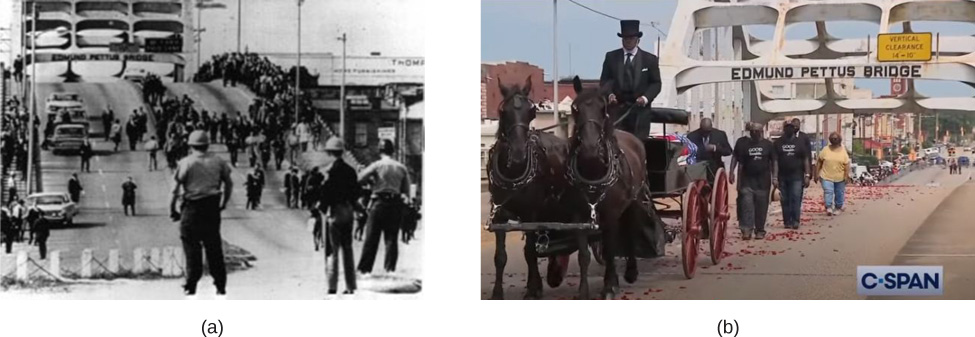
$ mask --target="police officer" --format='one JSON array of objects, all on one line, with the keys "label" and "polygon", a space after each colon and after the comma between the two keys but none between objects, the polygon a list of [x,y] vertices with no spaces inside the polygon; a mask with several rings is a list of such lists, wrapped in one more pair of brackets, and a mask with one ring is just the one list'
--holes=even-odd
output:
[{"label": "police officer", "polygon": [[318,207],[327,218],[327,238],[332,249],[326,268],[326,273],[328,277],[328,294],[337,294],[339,255],[341,255],[345,277],[346,289],[342,294],[352,294],[356,288],[356,279],[352,243],[354,218],[353,213],[360,191],[355,170],[342,159],[344,144],[340,138],[332,137],[325,143],[325,155],[327,170],[327,179],[323,182],[321,196]]},{"label": "police officer", "polygon": [[[192,150],[190,155],[180,160],[175,171],[175,184],[171,202],[171,217],[175,220],[180,220],[180,234],[187,263],[186,283],[182,286],[187,296],[195,295],[197,283],[202,275],[202,263],[201,248],[205,249],[210,274],[214,280],[218,297],[226,294],[226,275],[220,231],[220,212],[225,209],[232,193],[233,186],[231,176],[231,168],[225,160],[207,151],[209,144],[208,135],[203,131],[193,131],[187,141]],[[177,211],[177,202],[182,198],[181,213]]]},{"label": "police officer", "polygon": [[90,160],[93,155],[93,152],[91,144],[89,141],[85,141],[82,145],[80,149],[81,166],[80,171],[90,173]]},{"label": "police officer", "polygon": [[31,227],[31,234],[33,243],[39,247],[40,260],[45,260],[47,253],[47,241],[50,235],[50,224],[49,220],[42,216],[40,216],[41,211],[36,204],[33,207],[35,212],[38,214]]},{"label": "police officer", "polygon": [[129,209],[131,209],[132,216],[136,216],[135,207],[135,203],[136,195],[135,191],[138,187],[134,182],[132,177],[128,176],[127,181],[121,185],[123,191],[122,202],[123,207],[125,215],[128,216],[129,214]]},{"label": "police officer", "polygon": [[617,34],[622,40],[622,48],[608,52],[605,57],[600,78],[600,87],[609,85],[612,89],[608,99],[611,103],[618,103],[622,106],[621,113],[631,112],[619,123],[619,129],[633,133],[636,132],[639,116],[649,111],[648,107],[661,91],[661,83],[658,59],[655,55],[639,49],[638,45],[643,34],[639,29],[640,22],[636,20],[621,20],[621,32]]},{"label": "police officer", "polygon": [[[385,242],[385,271],[390,272],[395,272],[398,255],[398,245],[397,238],[404,212],[404,201],[408,200],[410,188],[410,182],[407,167],[391,158],[394,151],[393,142],[384,139],[381,151],[381,158],[360,172],[358,177],[360,183],[372,180],[372,193],[368,221],[368,227],[364,246],[358,267],[359,271],[364,274],[371,274],[381,235]],[[356,229],[357,236],[361,237],[362,229],[361,223]]]}]

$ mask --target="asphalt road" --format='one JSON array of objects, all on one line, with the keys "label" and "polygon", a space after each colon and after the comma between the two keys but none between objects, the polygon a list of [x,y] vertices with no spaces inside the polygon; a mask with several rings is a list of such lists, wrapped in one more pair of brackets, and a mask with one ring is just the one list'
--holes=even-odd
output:
[{"label": "asphalt road", "polygon": [[[955,191],[968,178],[968,174],[950,176],[945,168],[936,167],[910,173],[889,187],[849,187],[846,212],[838,216],[827,216],[822,209],[821,187],[813,186],[806,190],[803,214],[803,227],[798,231],[788,231],[782,227],[781,212],[769,214],[770,234],[765,241],[741,241],[737,231],[737,220],[732,213],[726,250],[729,254],[717,265],[712,265],[702,248],[696,278],[689,280],[682,276],[679,243],[668,244],[668,256],[639,261],[640,278],[634,285],[621,281],[622,299],[864,299],[856,293],[856,269],[857,265],[929,264],[945,265],[948,292],[941,299],[975,299],[971,290],[962,290],[964,284],[972,284],[975,256],[970,239],[972,232],[970,207],[975,197],[970,183]],[[506,299],[521,299],[524,294],[527,271],[522,251],[524,244],[519,234],[508,235],[507,245],[508,263],[505,270],[504,286]],[[494,254],[494,235],[482,230],[481,269],[481,298],[490,298],[495,279]],[[570,260],[569,275],[559,288],[544,288],[546,299],[571,299],[576,296],[579,277],[576,259],[574,254]],[[590,290],[595,297],[602,287],[603,267],[592,263],[589,273]],[[487,217],[489,193],[482,193],[482,226]],[[544,277],[547,259],[540,259],[541,271]],[[733,194],[730,199],[734,210]]]}]

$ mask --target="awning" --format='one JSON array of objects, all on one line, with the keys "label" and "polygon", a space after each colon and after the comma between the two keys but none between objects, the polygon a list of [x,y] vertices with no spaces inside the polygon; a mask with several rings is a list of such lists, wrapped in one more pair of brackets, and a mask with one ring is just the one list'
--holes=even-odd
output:
[{"label": "awning", "polygon": [[411,120],[421,120],[424,118],[424,114],[425,106],[423,101],[421,101],[408,107],[406,119]]},{"label": "awning", "polygon": [[868,139],[864,139],[864,147],[867,149],[882,149],[885,147],[880,142]]}]

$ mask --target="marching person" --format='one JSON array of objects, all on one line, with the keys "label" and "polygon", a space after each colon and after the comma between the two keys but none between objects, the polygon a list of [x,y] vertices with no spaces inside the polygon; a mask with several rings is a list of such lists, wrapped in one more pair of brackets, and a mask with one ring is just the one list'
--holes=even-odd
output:
[{"label": "marching person", "polygon": [[245,187],[247,198],[247,202],[245,208],[249,210],[256,210],[259,204],[259,194],[262,187],[260,184],[256,168],[247,174],[245,183]]},{"label": "marching person", "polygon": [[773,184],[781,191],[781,202],[784,225],[786,229],[798,229],[800,225],[800,219],[802,204],[802,190],[810,185],[810,177],[806,172],[811,172],[809,156],[810,152],[808,142],[804,142],[797,137],[794,124],[785,124],[783,136],[773,141],[773,155],[777,165],[773,166],[773,177],[777,176],[779,180],[773,180]]},{"label": "marching person", "polygon": [[79,203],[81,193],[84,190],[81,185],[76,173],[72,173],[72,175],[68,182],[68,191],[71,199],[75,204]]},{"label": "marching person", "polygon": [[150,136],[150,140],[144,144],[144,148],[148,153],[148,157],[149,163],[148,168],[150,171],[154,170],[158,170],[157,153],[160,147],[156,140],[156,136]]},{"label": "marching person", "polygon": [[0,237],[2,237],[2,242],[4,246],[4,250],[6,254],[10,254],[12,250],[12,245],[14,237],[14,227],[12,223],[12,215],[8,211],[7,207],[3,207],[0,211]]},{"label": "marching person", "polygon": [[18,242],[23,242],[23,234],[24,226],[23,222],[25,215],[25,210],[23,200],[18,199],[12,203],[10,207],[11,211],[11,219],[12,229],[11,231],[14,235],[14,240]]},{"label": "marching person", "polygon": [[136,215],[135,208],[135,200],[136,196],[135,191],[137,189],[137,185],[134,183],[133,179],[130,175],[122,185],[123,194],[122,199],[122,203],[125,215],[128,216],[129,214],[129,210],[131,207],[131,215],[134,216]]},{"label": "marching person", "polygon": [[84,172],[90,173],[90,160],[93,155],[93,152],[91,144],[89,141],[85,141],[82,145],[79,151],[81,160],[81,167],[79,171]]},{"label": "marching person", "polygon": [[28,244],[31,245],[35,244],[34,238],[35,231],[34,226],[38,220],[38,219],[43,218],[43,213],[40,209],[36,203],[29,207],[25,207],[25,213],[24,218],[22,222],[23,232],[28,234]]},{"label": "marching person", "polygon": [[115,144],[113,152],[118,152],[118,148],[121,142],[121,136],[122,128],[119,119],[116,119],[114,123],[111,127],[111,131],[110,133],[111,141]]},{"label": "marching person", "polygon": [[298,202],[297,201],[297,193],[296,193],[299,188],[299,183],[298,172],[296,167],[291,167],[289,171],[285,175],[284,180],[287,208],[294,208]]},{"label": "marching person", "polygon": [[605,57],[600,78],[600,87],[611,85],[612,91],[608,98],[610,103],[617,103],[621,105],[620,113],[630,112],[625,116],[617,116],[614,118],[623,118],[619,125],[619,129],[632,133],[636,132],[637,124],[640,116],[649,113],[649,106],[661,91],[661,83],[658,59],[655,55],[639,49],[638,45],[643,34],[639,29],[640,22],[636,20],[621,20],[621,32],[617,34],[622,40],[622,48],[608,52]]},{"label": "marching person", "polygon": [[696,145],[698,149],[696,160],[707,162],[708,166],[708,181],[713,184],[714,176],[718,170],[725,167],[722,157],[732,155],[732,149],[725,132],[721,130],[714,129],[710,118],[703,118],[700,123],[700,128],[688,134],[687,138]]},{"label": "marching person", "polygon": [[[172,219],[180,221],[180,237],[182,241],[187,265],[186,282],[183,286],[184,294],[188,296],[195,295],[198,282],[202,275],[202,262],[201,249],[205,250],[210,274],[214,281],[218,296],[226,295],[227,276],[224,260],[220,230],[221,217],[220,212],[225,209],[232,194],[233,187],[230,166],[221,158],[208,152],[209,140],[205,131],[194,131],[187,140],[192,153],[179,161],[174,177],[176,182],[172,196],[170,208]],[[181,212],[176,211],[177,203],[182,198]]]},{"label": "marching person", "polygon": [[842,143],[842,140],[838,132],[832,132],[829,136],[829,145],[820,151],[817,160],[817,165],[818,173],[814,176],[817,180],[817,184],[821,179],[824,192],[824,203],[828,215],[839,215],[843,210],[845,195],[845,186],[850,180],[850,158],[845,148]]},{"label": "marching person", "polygon": [[[366,274],[371,273],[378,248],[380,237],[385,241],[385,272],[395,272],[398,255],[398,233],[404,212],[404,201],[409,200],[410,182],[407,167],[391,158],[394,152],[394,146],[392,142],[384,139],[380,154],[381,158],[364,169],[358,176],[358,182],[363,183],[371,180],[372,192],[365,242],[358,267],[359,272]],[[361,223],[356,229],[357,236],[361,238],[363,227]]]},{"label": "marching person", "polygon": [[332,137],[325,143],[325,154],[327,178],[323,183],[318,206],[322,213],[326,215],[327,237],[332,251],[326,268],[328,279],[328,294],[336,294],[338,286],[339,256],[341,254],[342,266],[345,277],[346,290],[342,294],[353,294],[356,288],[355,264],[352,245],[353,235],[354,207],[360,191],[355,170],[342,159],[344,144],[340,138]]},{"label": "marching person", "polygon": [[771,142],[763,138],[763,127],[756,123],[749,123],[747,127],[749,134],[747,139],[743,137],[736,143],[731,163],[730,182],[734,184],[737,176],[741,177],[738,187],[738,218],[743,240],[751,240],[752,236],[759,240],[764,239],[766,233],[765,228],[770,197],[771,180],[778,178],[773,175],[772,168],[777,165],[773,156],[773,146]]},{"label": "marching person", "polygon": [[111,141],[111,135],[110,131],[112,127],[112,122],[114,119],[114,114],[109,105],[103,112],[102,116],[102,120],[103,132],[105,137],[105,141]]},{"label": "marching person", "polygon": [[133,110],[133,115],[128,121],[125,128],[126,135],[129,143],[129,147],[130,151],[135,151],[137,142],[139,141],[140,136],[140,132],[138,123],[137,110]]}]

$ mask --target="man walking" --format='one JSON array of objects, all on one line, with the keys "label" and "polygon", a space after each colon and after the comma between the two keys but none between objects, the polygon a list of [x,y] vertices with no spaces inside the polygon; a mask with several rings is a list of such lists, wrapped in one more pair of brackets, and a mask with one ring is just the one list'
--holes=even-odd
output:
[{"label": "man walking", "polygon": [[800,219],[802,204],[802,190],[810,185],[810,176],[806,173],[811,172],[810,165],[808,143],[803,143],[796,135],[794,124],[785,124],[783,136],[773,142],[773,157],[777,165],[773,166],[772,177],[778,176],[778,180],[773,180],[773,184],[781,191],[781,202],[784,225],[786,229],[799,229]]},{"label": "man walking", "polygon": [[93,152],[90,141],[85,141],[82,145],[79,151],[80,156],[81,160],[81,166],[80,171],[90,173],[90,160],[93,155]]},{"label": "man walking", "polygon": [[133,181],[132,177],[128,176],[127,181],[122,184],[123,195],[122,198],[122,203],[125,215],[128,216],[129,214],[129,210],[131,207],[131,215],[134,216],[136,215],[135,208],[135,200],[136,196],[135,191],[137,189],[137,185]]},{"label": "man walking", "polygon": [[50,221],[44,217],[40,216],[41,212],[40,208],[35,203],[34,207],[38,215],[31,226],[31,235],[34,245],[39,247],[40,260],[45,260],[47,253],[47,241],[50,235]]},{"label": "man walking", "polygon": [[286,202],[288,208],[293,208],[297,202],[296,198],[297,194],[295,193],[298,188],[299,181],[298,178],[298,173],[296,168],[292,167],[285,175],[285,180],[284,184],[285,186]]},{"label": "man walking", "polygon": [[[769,196],[772,180],[777,178],[772,175],[772,167],[776,166],[772,153],[773,149],[772,143],[763,138],[763,127],[755,123],[748,123],[748,130],[750,135],[748,139],[741,139],[737,142],[731,164],[730,182],[734,185],[737,174],[742,178],[738,185],[739,222],[743,240],[751,240],[753,235],[759,240],[764,239],[766,233],[765,228],[769,203]],[[741,163],[740,170],[737,164]]]},{"label": "man walking", "polygon": [[148,152],[149,168],[150,171],[154,170],[158,170],[157,157],[157,153],[159,149],[159,145],[157,141],[155,136],[151,136],[149,141],[147,141],[144,145],[145,150]]},{"label": "man walking", "polygon": [[[365,241],[358,268],[361,273],[368,274],[372,272],[374,262],[377,252],[381,235],[385,243],[385,272],[395,272],[398,255],[398,234],[404,212],[404,200],[408,200],[410,185],[407,167],[391,158],[394,152],[393,142],[384,139],[380,159],[371,164],[358,175],[360,184],[371,180],[372,191],[371,202]],[[361,223],[356,230],[358,237],[363,232]]]},{"label": "man walking", "polygon": [[608,98],[610,103],[617,103],[621,105],[621,113],[631,112],[625,116],[614,116],[614,118],[625,118],[620,122],[619,129],[631,133],[635,133],[640,116],[649,113],[649,106],[661,91],[661,83],[658,59],[655,55],[639,49],[638,45],[643,34],[639,29],[640,22],[636,20],[621,20],[621,32],[617,34],[622,40],[622,48],[608,52],[605,57],[600,78],[600,87],[611,85],[612,91]]},{"label": "man walking", "polygon": [[355,170],[342,160],[342,156],[344,149],[344,143],[338,137],[332,137],[325,143],[325,153],[327,176],[327,180],[323,183],[321,197],[318,207],[322,213],[326,214],[327,238],[332,249],[331,255],[326,266],[326,272],[328,279],[328,294],[336,294],[338,286],[338,275],[340,254],[345,278],[346,289],[342,294],[352,294],[356,289],[356,279],[352,243],[353,237],[354,207],[360,191]]},{"label": "man walking", "polygon": [[713,183],[714,177],[718,170],[725,167],[722,157],[732,155],[732,149],[728,141],[726,133],[722,130],[714,129],[710,118],[703,118],[700,123],[700,128],[688,134],[687,138],[697,146],[698,150],[696,159],[708,163],[708,179],[709,183]]},{"label": "man walking", "polygon": [[247,201],[245,208],[249,210],[256,210],[258,205],[258,194],[261,187],[257,176],[256,169],[248,173],[246,177],[245,186]]},{"label": "man walking", "polygon": [[[187,265],[186,282],[183,286],[184,294],[188,296],[195,295],[198,282],[202,275],[202,256],[201,248],[205,250],[210,274],[214,281],[218,297],[226,294],[226,275],[220,230],[220,212],[225,209],[232,193],[231,168],[223,159],[208,152],[209,140],[206,133],[202,131],[194,131],[187,141],[192,150],[190,155],[180,160],[175,173],[176,186],[174,188],[170,206],[172,219],[180,221],[180,237],[182,241]],[[177,203],[182,198],[181,213],[176,211]]]},{"label": "man walking", "polygon": [[68,190],[71,200],[76,204],[78,204],[80,199],[80,195],[84,189],[82,187],[76,173],[72,173],[72,175],[68,182]]}]

